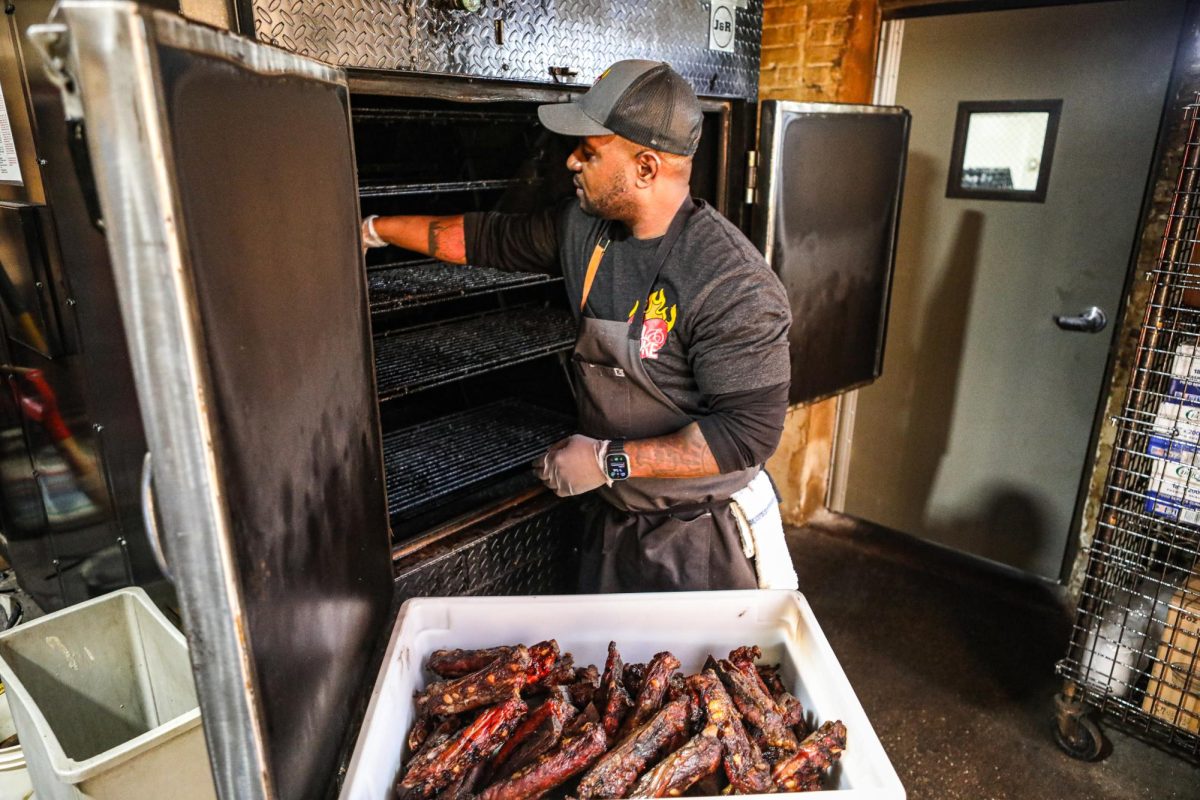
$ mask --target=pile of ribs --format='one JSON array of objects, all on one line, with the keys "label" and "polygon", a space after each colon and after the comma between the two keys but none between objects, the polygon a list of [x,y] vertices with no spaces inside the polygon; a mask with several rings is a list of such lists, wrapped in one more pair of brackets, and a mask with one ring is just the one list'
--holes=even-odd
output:
[{"label": "pile of ribs", "polygon": [[669,652],[658,653],[647,664],[624,664],[615,642],[610,644],[603,673],[594,666],[576,667],[570,653],[561,653],[555,640],[529,645],[515,645],[476,650],[438,650],[430,656],[426,667],[439,678],[416,696],[416,720],[406,742],[410,756],[395,787],[396,800],[531,800],[545,796],[590,800],[818,791],[829,769],[846,747],[846,727],[838,720],[811,729],[800,701],[786,690],[777,666],[759,665],[759,647],[740,647],[721,660],[709,656],[700,673],[684,677],[679,660]]}]

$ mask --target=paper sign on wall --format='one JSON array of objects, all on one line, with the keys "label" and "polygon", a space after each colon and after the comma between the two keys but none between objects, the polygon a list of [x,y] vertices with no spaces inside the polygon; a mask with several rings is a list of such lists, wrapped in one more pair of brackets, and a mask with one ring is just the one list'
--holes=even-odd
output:
[{"label": "paper sign on wall", "polygon": [[0,182],[23,184],[18,158],[17,149],[2,90],[0,90]]},{"label": "paper sign on wall", "polygon": [[710,0],[709,49],[725,52],[734,52],[736,35],[736,0]]}]

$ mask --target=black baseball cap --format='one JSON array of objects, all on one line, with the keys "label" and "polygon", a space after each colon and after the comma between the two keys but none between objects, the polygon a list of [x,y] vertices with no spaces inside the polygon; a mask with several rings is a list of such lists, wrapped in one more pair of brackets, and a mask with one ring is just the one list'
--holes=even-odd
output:
[{"label": "black baseball cap", "polygon": [[622,60],[609,67],[586,93],[574,101],[540,106],[537,111],[541,123],[551,131],[570,136],[596,136],[616,134],[643,146],[675,154],[689,156],[695,154],[701,132],[702,114],[698,100],[690,85],[666,63],[646,60]]}]

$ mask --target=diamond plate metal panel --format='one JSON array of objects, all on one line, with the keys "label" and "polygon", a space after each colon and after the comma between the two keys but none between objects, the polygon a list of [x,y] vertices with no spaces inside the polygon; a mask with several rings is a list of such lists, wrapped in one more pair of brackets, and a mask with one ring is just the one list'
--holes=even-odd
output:
[{"label": "diamond plate metal panel", "polygon": [[574,503],[563,502],[540,514],[483,533],[446,552],[409,566],[396,576],[395,590],[399,601],[414,597],[473,595],[477,596],[570,593],[576,583],[577,556],[573,543],[580,525],[577,507]]},{"label": "diamond plate metal panel", "polygon": [[669,62],[704,96],[757,98],[763,0],[749,0],[745,9],[738,9],[735,53],[708,50],[709,5],[699,0],[488,0],[481,11],[472,13],[454,8],[453,0],[252,0],[253,35],[260,40],[339,67],[468,76],[518,81],[553,83],[550,69],[566,67],[577,73],[571,80],[589,86],[610,63],[627,58],[650,58]]}]

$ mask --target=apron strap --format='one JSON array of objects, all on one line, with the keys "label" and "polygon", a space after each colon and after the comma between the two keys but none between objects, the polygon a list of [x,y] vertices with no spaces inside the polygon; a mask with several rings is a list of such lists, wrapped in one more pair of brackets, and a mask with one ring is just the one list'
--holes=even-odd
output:
[{"label": "apron strap", "polygon": [[684,200],[655,251],[655,259],[648,284],[639,296],[637,310],[629,328],[629,339],[640,342],[648,304],[648,297],[659,277],[666,261],[672,249],[682,233],[688,221],[697,208],[694,202],[689,195]]},{"label": "apron strap", "polygon": [[586,271],[580,303],[580,312],[583,312],[597,272],[611,239],[607,236],[607,225],[602,230],[599,238],[592,252]]},{"label": "apron strap", "polygon": [[[655,259],[650,279],[645,291],[639,294],[636,315],[631,324],[629,338],[640,340],[648,303],[644,302],[653,288],[673,247],[697,206],[689,195],[681,205],[655,252]],[[580,313],[583,313],[597,273],[611,240],[608,234],[608,224],[602,228],[587,265],[580,301]]]}]

